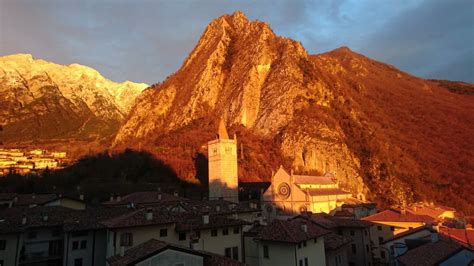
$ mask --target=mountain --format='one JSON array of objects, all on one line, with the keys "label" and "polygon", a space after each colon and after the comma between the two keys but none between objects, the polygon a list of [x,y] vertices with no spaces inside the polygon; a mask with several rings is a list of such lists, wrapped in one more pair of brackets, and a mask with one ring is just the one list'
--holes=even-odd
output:
[{"label": "mountain", "polygon": [[6,143],[14,143],[41,140],[83,138],[96,138],[115,134],[129,111],[137,95],[149,85],[129,82],[116,83],[102,77],[99,72],[91,68],[77,64],[65,65],[60,65],[45,61],[34,59],[30,54],[17,54],[0,57],[0,121],[0,125],[3,125],[3,131],[0,136],[0,140]]},{"label": "mountain", "polygon": [[287,38],[276,36],[266,23],[248,20],[243,13],[237,12],[231,15],[225,15],[211,22],[180,69],[166,80],[145,90],[137,99],[125,123],[119,130],[114,143],[115,147],[136,147],[148,150],[172,166],[182,178],[192,179],[196,176],[205,181],[206,173],[206,142],[214,137],[218,118],[224,116],[231,133],[236,133],[239,143],[239,174],[241,181],[269,180],[272,171],[281,164],[300,172],[334,173],[343,187],[386,205],[398,204],[402,205],[415,200],[435,201],[458,207],[466,212],[473,212],[474,197],[470,190],[474,175],[474,97],[453,93],[438,81],[430,81],[412,76],[386,64],[371,59],[343,47],[324,54],[310,55],[300,43]]}]

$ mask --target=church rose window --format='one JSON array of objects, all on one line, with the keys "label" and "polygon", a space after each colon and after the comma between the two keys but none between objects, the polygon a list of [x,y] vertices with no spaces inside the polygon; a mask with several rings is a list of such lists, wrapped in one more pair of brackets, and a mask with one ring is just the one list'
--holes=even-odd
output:
[{"label": "church rose window", "polygon": [[291,192],[290,186],[286,183],[281,183],[278,187],[278,194],[281,198],[285,199],[289,197]]}]

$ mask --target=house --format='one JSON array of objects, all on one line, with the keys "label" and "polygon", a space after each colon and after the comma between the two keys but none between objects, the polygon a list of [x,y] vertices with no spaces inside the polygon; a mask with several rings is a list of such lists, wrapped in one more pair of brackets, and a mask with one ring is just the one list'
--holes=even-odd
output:
[{"label": "house", "polygon": [[293,175],[293,171],[289,174],[281,167],[271,178],[271,184],[262,196],[262,205],[264,205],[264,211],[269,220],[281,216],[297,214],[308,211],[315,212],[322,212],[329,213],[333,210],[338,207],[338,200],[352,197],[351,193],[345,191],[339,188],[338,184],[332,175],[328,174],[324,176]]},{"label": "house", "polygon": [[118,195],[116,196],[111,196],[109,201],[103,203],[104,206],[111,207],[126,207],[132,204],[139,207],[159,205],[165,203],[174,203],[188,201],[187,198],[180,197],[176,194],[172,194],[164,193],[160,191],[143,191],[131,193],[123,196]]},{"label": "house", "polygon": [[341,236],[348,238],[352,240],[349,245],[349,251],[347,254],[347,258],[349,265],[372,265],[372,245],[370,235],[370,229],[373,225],[371,222],[360,220],[342,218],[336,217],[323,213],[318,213],[314,214],[309,212],[296,217],[305,219],[310,222],[333,232]]},{"label": "house", "polygon": [[429,216],[435,220],[436,220],[440,221],[446,219],[453,219],[457,216],[456,215],[455,209],[448,207],[440,205],[436,205],[432,203],[431,204],[420,202],[409,206],[408,211],[409,211],[414,214],[419,215],[425,215]]},{"label": "house", "polygon": [[242,260],[242,232],[243,226],[249,224],[243,220],[228,218],[224,216],[190,213],[181,213],[171,212],[155,207],[148,207],[136,210],[121,216],[102,222],[108,229],[107,257],[120,254],[121,250],[128,250],[153,238],[170,243],[187,246],[193,246],[197,249],[206,251],[230,257],[240,261]]},{"label": "house", "polygon": [[276,266],[281,265],[287,266],[296,265],[294,266],[322,265],[326,264],[324,236],[331,233],[331,232],[322,228],[303,219],[283,220],[276,219],[266,226],[258,225],[245,234],[245,239],[244,241],[246,250],[245,254],[246,258],[245,262],[251,266]]},{"label": "house", "polygon": [[17,194],[17,195],[14,202],[14,206],[21,207],[30,207],[30,208],[43,205],[44,204],[53,200],[57,199],[59,197],[55,194],[38,194],[32,193],[34,194]]},{"label": "house", "polygon": [[399,209],[391,208],[375,214],[362,218],[362,220],[369,221],[374,223],[378,225],[385,225],[390,226],[394,236],[395,235],[411,229],[423,226],[432,224],[434,220],[432,217],[425,215],[418,215],[403,209]]},{"label": "house", "polygon": [[[376,203],[362,201],[358,199],[354,198],[345,198],[347,199],[343,199],[339,200],[340,204],[341,204],[339,216],[343,217],[342,213],[344,213],[346,218],[360,219],[364,217],[372,215],[377,213]],[[338,216],[336,211],[335,217],[336,216]]]},{"label": "house", "polygon": [[455,265],[472,265],[474,258],[474,254],[472,250],[467,249],[455,242],[445,239],[440,239],[437,241],[428,243],[409,250],[402,255],[396,258],[399,265],[404,266],[427,266],[438,265],[442,266]]},{"label": "house", "polygon": [[154,239],[151,239],[133,248],[126,251],[122,254],[114,256],[108,259],[109,266],[121,266],[144,265],[182,265],[205,266],[239,266],[244,264],[238,261],[226,257],[211,253],[192,249],[186,247],[168,243]]},{"label": "house", "polygon": [[326,265],[329,266],[336,266],[349,265],[348,256],[350,243],[352,242],[352,239],[337,234],[332,232],[332,233],[328,234],[324,236],[325,249]]},{"label": "house", "polygon": [[76,198],[68,196],[61,195],[56,198],[54,198],[41,204],[43,206],[60,206],[72,209],[81,210],[85,209],[86,208],[86,204],[84,200],[83,199],[83,195],[80,195],[79,198]]},{"label": "house", "polygon": [[451,228],[443,226],[440,226],[438,229],[439,234],[446,238],[448,238],[457,242],[467,248],[474,250],[474,231],[471,227],[471,229],[465,229]]}]

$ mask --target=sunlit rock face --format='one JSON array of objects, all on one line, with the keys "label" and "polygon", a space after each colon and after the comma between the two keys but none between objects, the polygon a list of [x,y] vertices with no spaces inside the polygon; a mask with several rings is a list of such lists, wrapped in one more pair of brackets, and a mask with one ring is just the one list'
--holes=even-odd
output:
[{"label": "sunlit rock face", "polygon": [[128,113],[137,95],[147,87],[147,85],[129,82],[116,83],[104,78],[94,69],[77,64],[67,65],[60,65],[41,60],[37,60],[28,54],[18,54],[0,57],[0,103],[2,107],[0,111],[0,123],[3,127],[2,142],[13,142],[30,141],[36,139],[44,139],[78,137],[93,137],[114,134]]},{"label": "sunlit rock face", "polygon": [[[144,91],[138,98],[126,122],[116,135],[115,146],[129,146],[139,142],[148,143],[148,148],[164,158],[184,176],[194,176],[196,169],[192,161],[197,152],[205,153],[200,146],[207,142],[212,134],[211,120],[224,116],[228,126],[241,133],[240,141],[246,149],[239,149],[239,170],[241,180],[269,180],[271,173],[282,162],[301,172],[334,172],[342,187],[388,204],[403,204],[412,200],[422,198],[457,204],[466,211],[474,200],[471,192],[462,185],[474,176],[473,154],[474,146],[474,97],[451,93],[436,82],[421,79],[400,71],[391,66],[372,60],[345,47],[323,54],[309,55],[299,42],[275,35],[266,23],[249,20],[240,12],[218,18],[211,22],[179,71],[163,82]],[[261,141],[249,140],[246,131],[255,134]],[[457,184],[457,193],[446,188],[446,184]],[[252,172],[261,171],[262,167],[264,175],[252,176]]]}]

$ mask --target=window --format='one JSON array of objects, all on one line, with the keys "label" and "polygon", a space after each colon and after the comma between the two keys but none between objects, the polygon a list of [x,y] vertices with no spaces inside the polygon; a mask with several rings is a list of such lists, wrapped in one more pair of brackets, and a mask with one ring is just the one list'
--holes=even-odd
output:
[{"label": "window", "polygon": [[310,265],[309,264],[308,258],[304,258],[304,265],[306,266]]},{"label": "window", "polygon": [[382,231],[382,226],[378,225],[377,228],[378,231]]},{"label": "window", "polygon": [[391,231],[395,231],[395,227],[393,226],[391,226],[390,229]]},{"label": "window", "polygon": [[224,228],[223,230],[222,228],[222,234],[224,235],[228,235],[228,228]]},{"label": "window", "polygon": [[79,232],[74,232],[70,235],[73,237],[83,237],[88,235],[87,231],[77,231]]},{"label": "window", "polygon": [[217,229],[212,229],[211,232],[211,236],[213,237],[217,236]]},{"label": "window", "polygon": [[369,247],[370,246],[366,245],[366,250],[367,254],[369,251]]},{"label": "window", "polygon": [[80,249],[87,249],[87,240],[82,240],[80,243]]},{"label": "window", "polygon": [[72,246],[72,250],[76,250],[79,249],[79,241],[73,241]]},{"label": "window", "polygon": [[167,237],[167,229],[160,229],[160,237]]},{"label": "window", "polygon": [[314,243],[317,243],[317,238],[314,238]]},{"label": "window", "polygon": [[368,230],[366,228],[364,231],[364,235],[367,236],[368,232]]},{"label": "window", "polygon": [[382,244],[383,240],[383,237],[378,237],[378,241],[379,245]]},{"label": "window", "polygon": [[225,248],[225,256],[229,258],[231,258],[231,252],[232,252],[231,248]]},{"label": "window", "polygon": [[37,235],[37,232],[33,231],[29,231],[31,232],[28,232],[27,237],[29,239],[36,239]]},{"label": "window", "polygon": [[306,247],[306,243],[307,245],[306,241],[303,241],[303,247]]},{"label": "window", "polygon": [[355,234],[354,230],[350,230],[350,235],[352,236],[356,235]]},{"label": "window", "polygon": [[0,266],[5,266],[4,261],[2,260],[0,260]]},{"label": "window", "polygon": [[338,234],[340,235],[344,235],[343,234],[342,230],[338,230]]},{"label": "window", "polygon": [[354,252],[354,255],[357,251],[356,250],[356,245],[355,244],[351,244],[351,249],[353,254]]},{"label": "window", "polygon": [[179,234],[179,239],[180,241],[185,240],[186,240],[186,233],[182,233],[184,232],[180,233]]},{"label": "window", "polygon": [[303,266],[303,260],[301,258],[299,261],[299,266]]},{"label": "window", "polygon": [[57,228],[55,229],[53,229],[51,233],[52,237],[56,237],[60,236],[61,232],[61,230]]},{"label": "window", "polygon": [[298,249],[302,248],[301,247],[301,243],[298,243]]},{"label": "window", "polygon": [[269,256],[269,249],[267,245],[264,245],[263,248],[263,254],[264,258],[267,258],[268,260]]},{"label": "window", "polygon": [[6,240],[0,240],[0,250],[5,250],[6,248]]},{"label": "window", "polygon": [[384,259],[385,259],[386,255],[385,256],[385,251],[382,250],[380,254],[381,254],[381,258]]},{"label": "window", "polygon": [[233,230],[234,235],[235,234],[239,234],[240,230],[240,228],[238,227],[234,227]]},{"label": "window", "polygon": [[133,234],[131,233],[122,233],[121,236],[121,246],[133,246]]},{"label": "window", "polygon": [[201,236],[200,231],[195,231],[195,236],[198,238],[202,237]]},{"label": "window", "polygon": [[232,153],[232,148],[230,147],[225,147],[225,153],[229,154]]},{"label": "window", "polygon": [[82,266],[83,265],[83,261],[82,258],[78,258],[74,260],[74,266]]},{"label": "window", "polygon": [[238,248],[239,247],[233,247],[232,250],[233,256],[231,257],[235,260],[238,260],[239,259]]}]

